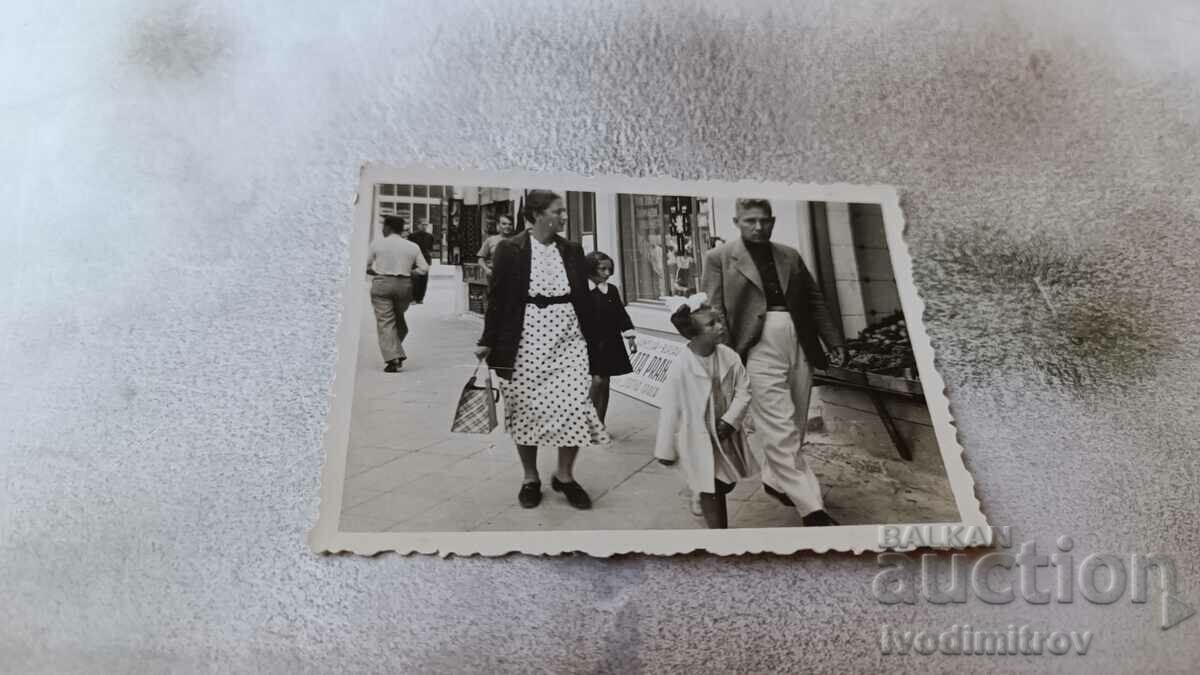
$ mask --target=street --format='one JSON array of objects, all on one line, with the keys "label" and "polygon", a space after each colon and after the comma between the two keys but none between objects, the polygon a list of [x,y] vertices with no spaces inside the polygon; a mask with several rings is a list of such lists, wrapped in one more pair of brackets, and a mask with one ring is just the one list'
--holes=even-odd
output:
[{"label": "street", "polygon": [[[548,486],[556,459],[555,448],[541,448],[539,463],[545,499],[537,509],[522,509],[516,502],[522,474],[514,445],[501,426],[489,436],[451,433],[449,429],[461,389],[474,368],[472,350],[482,328],[481,318],[455,314],[454,296],[460,283],[447,276],[432,276],[425,304],[412,306],[407,315],[411,333],[405,343],[408,358],[401,373],[383,373],[366,281],[361,283],[358,300],[363,306],[358,362],[340,530],[350,532],[411,531],[681,529],[704,528],[703,520],[689,512],[689,490],[674,468],[659,465],[652,457],[658,409],[613,391],[607,420],[612,446],[582,448],[574,474],[595,501],[592,511],[577,511]],[[913,470],[904,461],[877,459],[831,436],[809,432],[806,445],[807,455],[824,488],[827,512],[844,524],[952,522],[959,518],[947,483]],[[799,514],[765,495],[758,480],[745,480],[728,496],[731,528],[802,526]]]}]

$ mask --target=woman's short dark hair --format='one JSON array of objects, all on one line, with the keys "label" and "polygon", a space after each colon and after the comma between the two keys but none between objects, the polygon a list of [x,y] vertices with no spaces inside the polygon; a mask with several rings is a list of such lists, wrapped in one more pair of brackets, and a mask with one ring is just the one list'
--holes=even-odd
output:
[{"label": "woman's short dark hair", "polygon": [[690,340],[699,334],[694,319],[697,314],[710,311],[714,311],[712,307],[707,304],[702,305],[696,310],[692,312],[686,304],[682,304],[670,315],[670,321],[680,335]]},{"label": "woman's short dark hair", "polygon": [[556,200],[561,200],[562,196],[552,190],[531,190],[526,197],[526,220],[533,223],[538,214],[545,212]]},{"label": "woman's short dark hair", "polygon": [[588,263],[588,269],[589,275],[597,274],[600,263],[607,261],[615,272],[615,264],[612,258],[604,252],[598,251],[592,251],[585,256]]}]

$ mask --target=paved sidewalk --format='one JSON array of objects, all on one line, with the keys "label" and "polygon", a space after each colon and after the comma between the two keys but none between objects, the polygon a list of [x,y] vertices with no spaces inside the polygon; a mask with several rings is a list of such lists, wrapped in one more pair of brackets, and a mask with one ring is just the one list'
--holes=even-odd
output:
[{"label": "paved sidewalk", "polygon": [[[360,294],[364,309],[341,524],[342,531],[420,531],[626,529],[687,529],[704,527],[703,520],[690,514],[687,488],[675,469],[661,466],[651,458],[658,409],[613,392],[608,418],[613,445],[581,449],[575,475],[595,501],[592,511],[576,511],[548,487],[557,454],[554,448],[542,448],[539,459],[545,495],[541,507],[525,510],[516,503],[522,475],[514,444],[501,427],[488,437],[448,432],[460,390],[475,366],[471,352],[483,324],[478,318],[453,315],[453,279],[433,278],[425,304],[413,306],[407,314],[411,333],[405,345],[409,358],[401,373],[384,374],[365,282]],[[945,483],[914,471],[903,462],[880,460],[829,437],[809,433],[808,453],[825,490],[828,512],[845,524],[955,521],[958,513]],[[729,497],[730,527],[801,526],[800,515],[763,494],[759,481],[743,481]]]}]

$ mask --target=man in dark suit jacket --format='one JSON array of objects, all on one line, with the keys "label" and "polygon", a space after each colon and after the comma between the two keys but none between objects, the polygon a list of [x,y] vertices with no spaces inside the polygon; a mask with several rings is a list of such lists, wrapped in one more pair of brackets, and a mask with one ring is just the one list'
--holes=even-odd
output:
[{"label": "man in dark suit jacket", "polygon": [[826,367],[829,362],[821,345],[822,338],[839,364],[845,358],[845,348],[821,293],[797,250],[770,241],[775,222],[770,202],[762,199],[738,199],[734,221],[742,236],[707,252],[701,283],[712,306],[718,310],[728,331],[730,346],[744,359],[751,384],[751,418],[754,431],[749,437],[762,454],[764,490],[786,505],[796,507],[807,526],[837,525],[824,509],[819,481],[803,457],[802,448],[812,383],[812,369]]},{"label": "man in dark suit jacket", "polygon": [[[419,247],[428,264],[432,265],[431,255],[435,240],[432,234],[426,230],[431,226],[425,222],[415,225],[408,238]],[[428,283],[428,274],[414,280],[413,299],[416,304],[422,304],[427,291]]]}]

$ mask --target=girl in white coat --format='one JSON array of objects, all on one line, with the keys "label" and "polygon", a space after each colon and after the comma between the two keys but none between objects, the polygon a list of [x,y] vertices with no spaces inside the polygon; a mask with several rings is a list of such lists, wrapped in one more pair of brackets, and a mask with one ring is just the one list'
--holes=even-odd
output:
[{"label": "girl in white coat", "polygon": [[671,316],[672,325],[690,342],[671,365],[659,396],[660,414],[654,457],[665,466],[679,463],[693,492],[699,494],[701,510],[708,528],[723,529],[729,527],[725,496],[733,490],[739,478],[748,478],[758,473],[758,465],[750,451],[740,426],[750,403],[749,379],[737,352],[723,344],[725,331],[718,313],[706,304],[706,296],[702,292],[679,302]]}]

